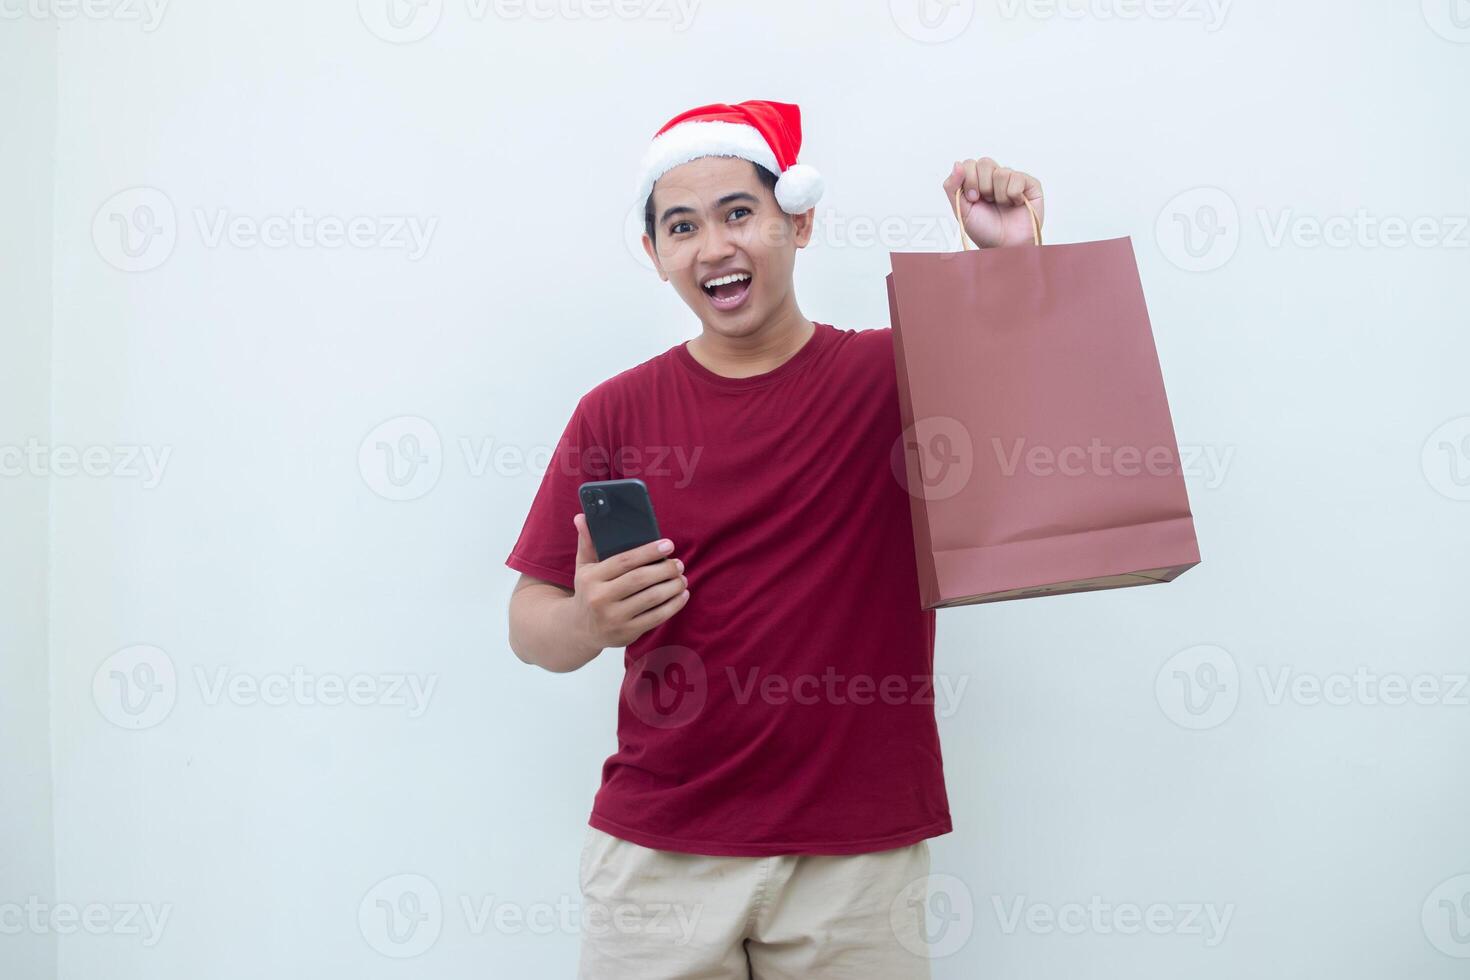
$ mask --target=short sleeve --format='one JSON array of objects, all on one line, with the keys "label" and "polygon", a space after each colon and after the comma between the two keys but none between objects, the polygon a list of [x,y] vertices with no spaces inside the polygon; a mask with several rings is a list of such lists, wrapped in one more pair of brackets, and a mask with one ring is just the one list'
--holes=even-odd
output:
[{"label": "short sleeve", "polygon": [[553,452],[520,534],[505,562],[511,569],[573,589],[577,538],[572,517],[581,510],[578,488],[585,481],[611,479],[610,454],[589,420],[585,397],[575,408]]}]

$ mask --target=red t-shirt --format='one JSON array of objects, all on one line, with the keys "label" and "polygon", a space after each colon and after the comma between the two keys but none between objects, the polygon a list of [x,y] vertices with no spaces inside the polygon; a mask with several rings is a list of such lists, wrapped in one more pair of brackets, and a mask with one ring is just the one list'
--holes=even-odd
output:
[{"label": "red t-shirt", "polygon": [[921,608],[907,494],[890,461],[902,431],[890,330],[852,331],[818,322],[808,343],[775,370],[749,378],[723,378],[700,364],[682,343],[596,386],[580,400],[551,460],[507,566],[571,589],[574,580],[578,486],[585,480],[636,477],[647,483],[661,532],[685,563],[691,596],[683,609],[627,647],[615,753],[605,763],[589,824],[612,835],[653,848],[714,855],[849,854],[901,847],[951,830],[935,716],[932,676],[935,614]]}]

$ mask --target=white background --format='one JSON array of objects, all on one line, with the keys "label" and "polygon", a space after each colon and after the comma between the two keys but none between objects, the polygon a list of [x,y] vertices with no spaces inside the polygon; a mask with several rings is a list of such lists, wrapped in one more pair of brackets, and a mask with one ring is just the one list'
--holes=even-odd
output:
[{"label": "white background", "polygon": [[[512,572],[502,565],[570,409],[597,382],[697,334],[698,322],[629,246],[635,161],[664,119],[705,102],[771,97],[803,106],[806,160],[827,177],[815,242],[796,263],[802,311],[847,329],[886,326],[888,251],[957,248],[940,182],[954,159],[988,154],[1044,180],[1050,242],[1133,236],[1180,443],[1200,453],[1189,485],[1205,562],[1172,585],[941,611],[936,668],[966,693],[940,721],[955,831],[931,842],[944,929],[935,928],[935,977],[1462,977],[1470,959],[1470,784],[1465,777],[1470,440],[1467,324],[1470,8],[1463,0],[1149,5],[964,2],[828,6],[721,2],[600,8],[432,0],[391,22],[385,0],[324,4],[178,1],[159,8],[3,0],[0,47],[4,75],[0,447],[93,450],[94,473],[49,456],[1,476],[0,905],[101,910],[95,935],[54,918],[0,934],[0,973],[8,978],[567,977],[575,970],[578,853],[601,762],[612,751],[620,653],[565,676],[523,666],[505,642]],[[268,683],[299,668],[305,677],[371,685],[368,705],[332,704],[289,690],[279,704],[216,683]],[[308,221],[365,219],[366,244],[333,246],[317,234],[267,247],[244,233],[299,210]],[[1070,904],[1161,906],[1160,934]],[[419,930],[388,937],[379,905],[422,898]],[[392,678],[432,685],[425,705],[393,703]],[[428,231],[423,249],[400,248],[399,220]],[[1382,703],[1416,681],[1429,703]],[[243,233],[211,238],[221,217]]]}]

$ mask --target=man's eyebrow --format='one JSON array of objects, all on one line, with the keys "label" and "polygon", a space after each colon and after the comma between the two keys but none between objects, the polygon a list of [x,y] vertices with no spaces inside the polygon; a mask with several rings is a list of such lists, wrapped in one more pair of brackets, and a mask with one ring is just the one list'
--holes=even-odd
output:
[{"label": "man's eyebrow", "polygon": [[[733,192],[722,197],[715,202],[716,209],[738,201],[747,201],[753,204],[759,204],[758,198],[747,192]],[[677,214],[694,213],[694,209],[683,205],[667,208],[660,218],[660,224],[667,222],[669,218]]]}]

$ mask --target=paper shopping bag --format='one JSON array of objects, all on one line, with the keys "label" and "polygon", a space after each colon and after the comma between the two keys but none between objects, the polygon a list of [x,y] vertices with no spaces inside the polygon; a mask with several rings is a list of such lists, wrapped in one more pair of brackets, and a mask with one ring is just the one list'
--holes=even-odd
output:
[{"label": "paper shopping bag", "polygon": [[962,251],[949,253],[893,253],[887,281],[903,434],[891,457],[896,476],[908,491],[924,609],[1168,582],[1201,561],[1165,390],[1130,239],[1042,246],[1039,220],[1032,210],[1035,247],[972,249],[961,224]]}]

